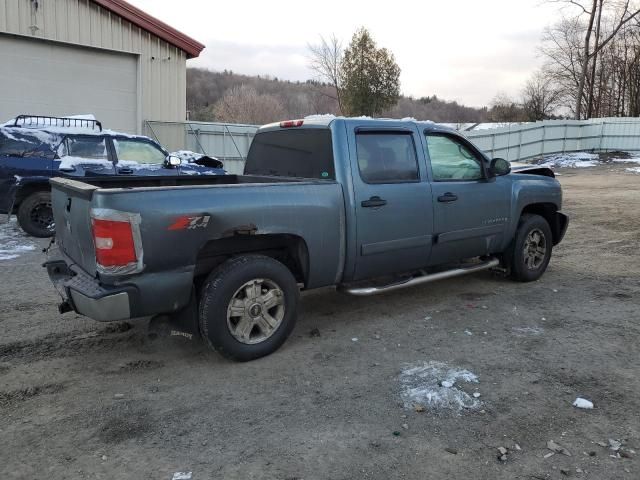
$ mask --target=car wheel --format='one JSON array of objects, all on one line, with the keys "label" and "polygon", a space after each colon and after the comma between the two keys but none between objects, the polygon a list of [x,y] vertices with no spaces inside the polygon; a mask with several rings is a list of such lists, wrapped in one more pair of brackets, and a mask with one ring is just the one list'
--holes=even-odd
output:
[{"label": "car wheel", "polygon": [[229,359],[240,361],[249,361],[272,353],[282,345],[292,331],[296,320],[299,291],[295,278],[286,266],[270,257],[259,255],[247,255],[229,259],[209,275],[202,289],[199,305],[199,319],[201,334],[208,345]]},{"label": "car wheel", "polygon": [[548,223],[543,217],[533,214],[523,214],[520,220],[514,241],[511,248],[509,264],[512,278],[518,281],[525,282],[535,281],[541,277],[546,270],[550,260],[552,251],[552,234]]},{"label": "car wheel", "polygon": [[39,191],[31,194],[24,199],[20,204],[17,214],[18,223],[25,232],[33,236],[43,238],[54,236],[55,229],[50,192],[44,191]]}]

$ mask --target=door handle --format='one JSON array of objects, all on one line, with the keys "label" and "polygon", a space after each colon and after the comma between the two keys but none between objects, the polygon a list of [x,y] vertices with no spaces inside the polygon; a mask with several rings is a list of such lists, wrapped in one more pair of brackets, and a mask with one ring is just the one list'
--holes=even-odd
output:
[{"label": "door handle", "polygon": [[373,196],[368,200],[366,200],[361,202],[361,206],[366,208],[379,207],[383,206],[387,204],[386,200],[382,199],[378,196]]},{"label": "door handle", "polygon": [[123,167],[118,169],[118,173],[123,174],[132,174],[133,172],[133,170],[131,168],[127,167]]},{"label": "door handle", "polygon": [[457,195],[454,194],[450,192],[446,192],[446,193],[440,196],[438,196],[438,202],[452,202],[457,200],[458,199]]}]

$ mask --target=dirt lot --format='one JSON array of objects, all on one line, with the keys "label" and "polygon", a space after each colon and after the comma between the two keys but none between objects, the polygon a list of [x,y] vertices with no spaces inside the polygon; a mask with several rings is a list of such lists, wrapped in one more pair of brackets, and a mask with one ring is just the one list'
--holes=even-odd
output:
[{"label": "dirt lot", "polygon": [[[344,296],[328,289],[303,295],[300,323],[285,346],[272,356],[246,364],[229,363],[200,344],[178,338],[151,340],[146,336],[146,321],[102,325],[70,314],[60,317],[56,309],[57,298],[42,268],[43,255],[36,249],[0,261],[0,479],[170,479],[175,471],[193,471],[193,479],[445,479],[545,479],[549,478],[640,479],[640,176],[614,166],[562,171],[566,211],[573,219],[565,241],[555,250],[548,273],[535,284],[516,284],[487,272],[367,299]],[[478,384],[459,379],[451,389],[432,385],[436,393],[461,395],[474,406],[459,411],[454,399],[418,412],[403,400],[417,380],[406,379],[412,369],[439,375],[462,368],[477,376]],[[547,457],[547,441],[554,440],[572,454]],[[578,410],[571,405],[578,395],[593,400],[594,410]],[[622,458],[605,445],[609,439],[623,441]],[[497,459],[497,447],[509,448],[506,463]]]}]

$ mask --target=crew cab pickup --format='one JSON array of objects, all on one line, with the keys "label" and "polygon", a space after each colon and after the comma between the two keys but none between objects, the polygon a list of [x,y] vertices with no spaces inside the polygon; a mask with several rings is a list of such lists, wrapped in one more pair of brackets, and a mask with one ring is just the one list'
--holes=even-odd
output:
[{"label": "crew cab pickup", "polygon": [[504,159],[489,159],[466,138],[447,128],[425,122],[320,117],[270,124],[259,129],[250,148],[243,175],[179,177],[52,179],[52,197],[59,257],[46,262],[49,275],[65,299],[59,311],[72,310],[100,321],[145,317],[164,318],[193,335],[200,334],[207,344],[229,358],[245,361],[269,354],[281,346],[294,327],[300,291],[333,285],[347,294],[370,295],[494,267],[520,281],[535,281],[546,271],[553,247],[562,240],[569,220],[561,211],[562,191],[551,170],[543,168],[513,172]]}]

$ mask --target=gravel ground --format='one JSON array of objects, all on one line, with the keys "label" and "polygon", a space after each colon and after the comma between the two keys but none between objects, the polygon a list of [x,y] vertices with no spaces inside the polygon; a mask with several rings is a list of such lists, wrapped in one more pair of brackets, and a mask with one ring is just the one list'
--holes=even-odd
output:
[{"label": "gravel ground", "polygon": [[[538,282],[520,285],[487,272],[370,298],[353,298],[327,289],[304,294],[299,322],[287,344],[274,355],[246,364],[229,363],[197,342],[179,338],[149,340],[144,320],[103,325],[71,314],[58,316],[56,295],[41,267],[43,256],[37,249],[47,242],[25,239],[5,224],[0,231],[21,245],[32,241],[33,250],[21,249],[16,257],[0,259],[0,477],[4,479],[170,479],[176,471],[193,471],[193,479],[421,479],[468,478],[481,479],[640,478],[640,346],[640,177],[615,164],[596,168],[561,170],[566,210],[572,221],[565,240],[555,251],[547,274]],[[545,459],[549,439],[564,447],[572,456],[557,453]],[[593,401],[594,410],[580,410],[571,405],[578,395]],[[617,454],[607,446],[609,438],[623,443]],[[506,461],[499,460],[498,447],[507,448]]]}]

